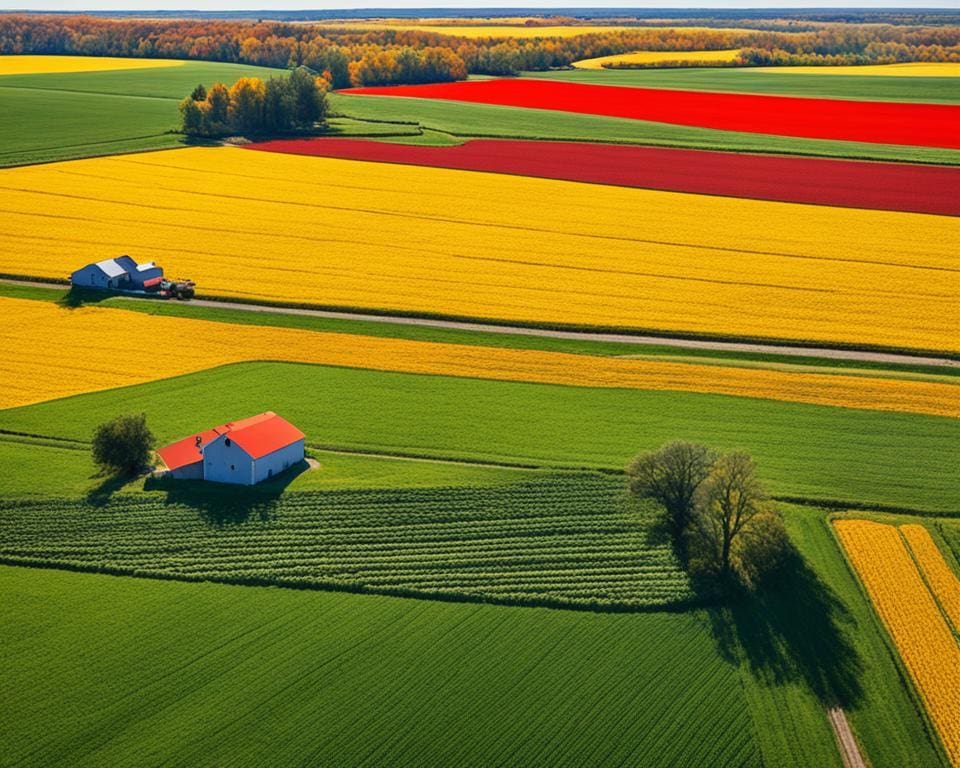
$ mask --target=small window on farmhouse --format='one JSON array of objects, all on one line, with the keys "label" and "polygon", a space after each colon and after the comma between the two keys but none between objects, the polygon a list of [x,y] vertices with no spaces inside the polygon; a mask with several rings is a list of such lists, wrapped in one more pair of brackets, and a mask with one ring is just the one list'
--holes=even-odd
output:
[{"label": "small window on farmhouse", "polygon": [[230,447],[231,446],[231,442],[230,438],[225,438],[225,439],[224,443],[226,447]]},{"label": "small window on farmhouse", "polygon": [[230,465],[231,472],[235,470],[235,465]]}]

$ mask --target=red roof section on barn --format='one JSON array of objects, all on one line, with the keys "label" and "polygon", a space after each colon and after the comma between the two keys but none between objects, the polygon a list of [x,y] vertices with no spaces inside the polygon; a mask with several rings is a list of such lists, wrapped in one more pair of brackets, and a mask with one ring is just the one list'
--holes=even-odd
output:
[{"label": "red roof section on barn", "polygon": [[304,438],[305,434],[274,412],[267,412],[255,416],[221,425],[193,435],[159,449],[157,453],[170,471],[201,461],[202,457],[201,448],[220,436],[225,434],[255,460]]}]

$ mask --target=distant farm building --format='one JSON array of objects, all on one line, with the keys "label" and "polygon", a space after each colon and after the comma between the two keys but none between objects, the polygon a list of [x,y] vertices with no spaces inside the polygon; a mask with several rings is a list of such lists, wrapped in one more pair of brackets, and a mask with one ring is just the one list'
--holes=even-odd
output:
[{"label": "distant farm building", "polygon": [[256,416],[218,426],[161,448],[158,453],[172,477],[180,479],[200,479],[217,482],[245,485],[253,485],[274,476],[304,460],[304,433],[273,412],[267,412]]},{"label": "distant farm building", "polygon": [[71,282],[74,287],[113,290],[145,291],[152,289],[158,289],[163,281],[163,269],[152,262],[139,264],[129,256],[125,255],[90,264],[72,273]]}]

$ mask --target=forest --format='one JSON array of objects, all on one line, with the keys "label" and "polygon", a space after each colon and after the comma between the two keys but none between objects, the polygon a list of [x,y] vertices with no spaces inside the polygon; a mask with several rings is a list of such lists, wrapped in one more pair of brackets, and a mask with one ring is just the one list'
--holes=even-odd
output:
[{"label": "forest", "polygon": [[568,67],[577,60],[641,50],[697,51],[742,48],[742,65],[829,64],[857,64],[920,61],[960,61],[960,26],[875,24],[779,23],[779,29],[675,29],[667,27],[633,27],[561,38],[460,37],[452,26],[449,34],[413,29],[335,27],[318,24],[197,19],[111,19],[88,16],[52,16],[12,14],[0,17],[0,54],[62,54],[190,59],[242,63],[281,68],[305,66],[324,76],[334,89],[363,85],[453,81],[471,74],[506,75]]}]

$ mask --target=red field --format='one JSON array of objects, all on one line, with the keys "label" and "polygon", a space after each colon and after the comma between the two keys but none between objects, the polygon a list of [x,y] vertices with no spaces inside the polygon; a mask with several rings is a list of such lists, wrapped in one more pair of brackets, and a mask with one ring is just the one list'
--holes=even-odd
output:
[{"label": "red field", "polygon": [[414,146],[353,139],[324,138],[309,140],[278,140],[246,146],[255,150],[476,171],[482,171],[632,187],[779,201],[960,216],[960,168],[752,155],[734,153],[581,143],[498,140],[474,140],[455,147]]},{"label": "red field", "polygon": [[377,87],[349,89],[345,93],[436,99],[583,113],[741,132],[874,143],[960,149],[960,106],[911,103],[873,102],[621,87],[520,78],[410,86]]}]

